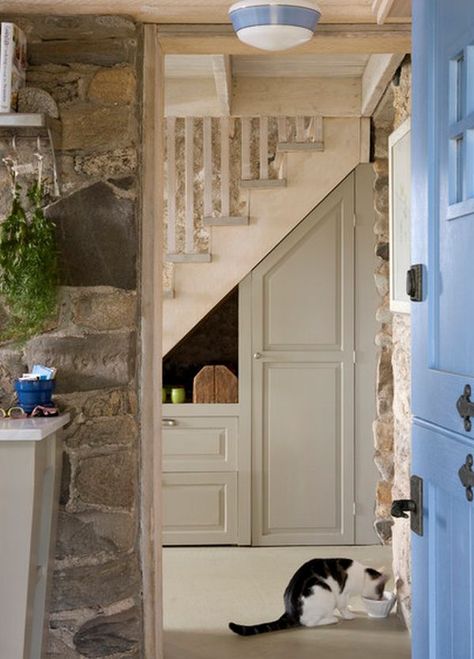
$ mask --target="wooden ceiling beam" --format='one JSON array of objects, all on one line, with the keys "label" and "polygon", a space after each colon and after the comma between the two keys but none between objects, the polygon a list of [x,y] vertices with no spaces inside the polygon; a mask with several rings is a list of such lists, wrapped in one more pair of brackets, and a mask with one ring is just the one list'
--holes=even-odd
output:
[{"label": "wooden ceiling beam", "polygon": [[390,13],[392,9],[394,4],[394,0],[373,0],[372,6],[372,10],[375,16],[378,24],[380,25],[384,24]]},{"label": "wooden ceiling beam", "polygon": [[[315,36],[311,41],[288,52],[296,54],[338,53],[342,54],[353,53],[407,53],[411,51],[411,24],[391,24],[382,26],[353,24],[349,25],[325,25],[318,26]],[[230,26],[186,25],[165,26],[161,25],[158,30],[160,44],[165,54],[202,54],[245,55],[261,53],[267,55],[273,54],[266,51],[259,51],[239,41]],[[281,51],[274,55],[281,55]]]},{"label": "wooden ceiling beam", "polygon": [[230,116],[232,112],[232,72],[231,55],[214,55],[212,58],[212,66],[216,90],[217,98],[221,113],[221,116]]},{"label": "wooden ceiling beam", "polygon": [[404,57],[404,54],[373,54],[369,58],[362,77],[362,92],[361,115],[370,117],[373,113]]}]

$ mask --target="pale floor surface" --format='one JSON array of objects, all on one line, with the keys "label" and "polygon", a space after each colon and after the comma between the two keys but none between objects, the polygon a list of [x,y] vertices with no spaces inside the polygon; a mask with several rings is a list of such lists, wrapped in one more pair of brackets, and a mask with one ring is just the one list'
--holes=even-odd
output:
[{"label": "pale floor surface", "polygon": [[355,599],[351,604],[357,619],[314,629],[297,629],[244,638],[235,635],[226,628],[229,621],[251,624],[277,619],[283,611],[282,595],[291,575],[305,561],[314,557],[349,557],[376,568],[383,566],[390,571],[391,559],[391,548],[374,547],[288,547],[254,548],[217,547],[201,548],[164,548],[164,597],[165,659],[410,659],[410,637],[394,613],[388,619],[378,620],[368,618],[360,600]]}]

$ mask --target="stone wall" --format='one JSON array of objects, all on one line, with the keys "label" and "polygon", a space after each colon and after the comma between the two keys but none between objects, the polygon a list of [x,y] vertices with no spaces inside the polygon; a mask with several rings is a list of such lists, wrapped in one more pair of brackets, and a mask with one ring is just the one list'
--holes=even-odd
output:
[{"label": "stone wall", "polygon": [[[114,657],[129,658],[141,656],[141,581],[138,550],[138,476],[139,430],[136,369],[137,335],[137,261],[139,226],[139,143],[141,30],[132,22],[122,17],[9,17],[27,30],[29,46],[28,86],[45,91],[49,96],[32,91],[23,98],[29,110],[42,100],[59,115],[62,127],[62,143],[57,155],[62,197],[52,201],[47,212],[57,224],[62,268],[59,313],[46,332],[21,347],[10,344],[0,345],[0,402],[8,404],[12,398],[12,379],[35,361],[58,366],[57,403],[72,414],[72,422],[64,432],[64,454],[58,534],[50,618],[48,657]],[[14,156],[25,166],[24,183],[31,174],[32,143],[18,135]],[[0,210],[2,218],[12,198],[5,171],[0,172]],[[51,161],[47,154],[47,142],[40,143],[45,155],[45,173],[51,176]],[[12,153],[11,141],[0,138],[1,153]]]},{"label": "stone wall", "polygon": [[374,433],[376,449],[376,461],[381,477],[379,482],[376,513],[379,535],[386,543],[392,539],[394,559],[394,572],[397,584],[400,612],[410,626],[411,597],[410,530],[407,520],[396,520],[394,524],[389,512],[392,498],[409,498],[410,485],[411,429],[410,388],[411,384],[410,363],[411,348],[410,341],[410,315],[398,313],[391,314],[389,307],[388,284],[388,136],[411,114],[411,61],[407,58],[385,94],[374,116],[375,156],[374,166],[376,174],[375,191],[375,203],[378,215],[378,221],[375,228],[378,239],[377,252],[379,259],[376,282],[382,297],[378,318],[381,322],[381,330],[376,340],[380,347],[378,377],[378,418],[374,425]]}]

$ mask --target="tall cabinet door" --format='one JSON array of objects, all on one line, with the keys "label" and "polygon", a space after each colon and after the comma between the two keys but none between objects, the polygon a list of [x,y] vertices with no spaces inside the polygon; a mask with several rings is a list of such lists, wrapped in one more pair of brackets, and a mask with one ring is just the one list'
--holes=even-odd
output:
[{"label": "tall cabinet door", "polygon": [[352,174],[312,212],[252,273],[252,397],[253,545],[345,544],[354,542],[354,383],[354,179]]}]

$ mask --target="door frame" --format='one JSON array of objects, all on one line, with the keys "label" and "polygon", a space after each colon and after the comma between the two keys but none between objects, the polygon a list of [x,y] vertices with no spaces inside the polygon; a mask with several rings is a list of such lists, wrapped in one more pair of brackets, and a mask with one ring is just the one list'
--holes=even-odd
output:
[{"label": "door frame", "polygon": [[[140,560],[143,583],[143,655],[155,659],[163,659],[161,504],[162,485],[161,478],[161,397],[156,394],[161,390],[162,337],[162,284],[163,177],[164,72],[164,55],[160,45],[157,24],[143,25],[144,50],[142,84],[143,97],[141,138],[142,150],[141,164],[143,171],[141,202],[141,268],[139,274],[140,325],[137,376],[139,383],[139,411],[141,432],[139,461],[141,476],[139,480]],[[361,470],[365,471],[370,466],[376,480],[372,442],[365,442],[356,452],[356,492],[365,487],[372,493],[368,510],[359,509],[356,519],[356,542],[364,543],[357,529],[371,530],[371,541],[375,541],[372,525],[373,514],[367,512],[373,508],[374,488],[366,486],[371,480],[357,477]],[[369,223],[366,216],[367,206],[356,211],[356,243],[373,235],[374,210],[371,198]],[[372,287],[375,258],[373,251],[359,262],[372,265],[360,281]],[[376,329],[375,316],[376,304],[367,314],[366,318],[373,319],[374,330],[370,337],[371,348]],[[242,459],[245,464],[245,478],[250,479],[250,459],[243,450]],[[375,373],[375,360],[373,365],[366,363],[367,373]],[[249,427],[243,419],[241,431],[249,433]],[[361,365],[359,371],[361,383],[365,381]],[[368,177],[372,165],[365,165]],[[360,343],[360,357],[364,352],[364,346]],[[363,421],[360,414],[355,420]],[[371,430],[367,437],[372,437]],[[241,400],[245,400],[246,392]]]},{"label": "door frame", "polygon": [[139,480],[139,513],[140,523],[139,540],[141,569],[143,582],[143,655],[155,659],[163,659],[162,563],[161,525],[162,521],[161,508],[162,485],[161,452],[161,398],[158,394],[162,386],[162,285],[163,167],[164,145],[163,141],[164,105],[164,58],[158,38],[157,25],[145,25],[143,29],[144,49],[142,85],[143,89],[142,123],[141,134],[142,153],[141,164],[143,172],[141,203],[141,269],[139,273],[139,320],[140,324],[138,377],[139,389],[140,447],[139,465],[141,473]]},{"label": "door frame", "polygon": [[[373,445],[372,424],[376,417],[376,371],[377,351],[374,340],[377,330],[376,311],[379,301],[373,277],[376,263],[375,250],[373,188],[374,172],[371,164],[361,164],[346,178],[353,178],[354,196],[354,340],[355,355],[354,378],[354,525],[354,545],[364,545],[378,542],[374,527],[374,506],[377,472],[373,457],[374,449]],[[240,439],[239,458],[245,466],[243,476],[247,485],[252,462],[252,291],[250,272],[239,285],[239,363]],[[248,545],[251,541],[248,519],[252,517],[252,507],[249,483],[247,488],[241,487],[239,470],[239,518],[248,533]],[[367,387],[367,382],[373,382],[373,387]]]}]

